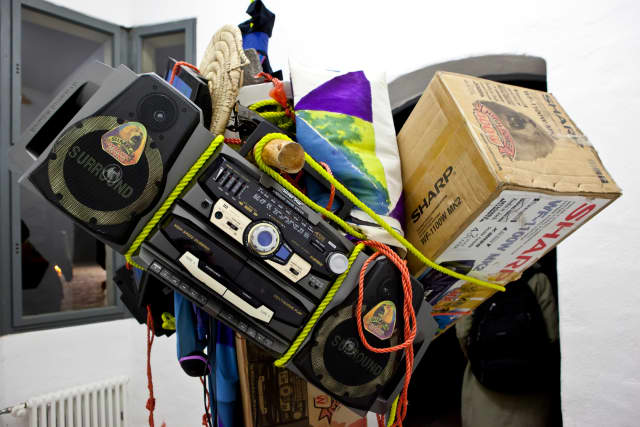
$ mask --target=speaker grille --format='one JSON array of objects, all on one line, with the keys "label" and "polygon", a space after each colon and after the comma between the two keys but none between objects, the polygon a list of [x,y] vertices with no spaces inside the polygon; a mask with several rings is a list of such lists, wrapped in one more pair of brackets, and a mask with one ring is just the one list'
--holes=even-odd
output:
[{"label": "speaker grille", "polygon": [[51,188],[60,206],[71,215],[83,221],[96,225],[116,225],[128,222],[148,208],[158,193],[163,175],[163,164],[159,150],[151,147],[151,141],[147,141],[143,154],[138,163],[127,166],[122,165],[102,149],[100,139],[103,134],[123,123],[113,116],[95,116],[83,120],[71,126],[58,140],[49,156],[48,165],[48,176]]},{"label": "speaker grille", "polygon": [[[362,344],[359,337],[355,320],[353,316],[353,307],[349,305],[342,308],[325,318],[315,331],[315,342],[311,350],[311,365],[314,374],[321,384],[338,395],[353,398],[363,397],[375,394],[383,387],[395,372],[395,361],[397,353],[374,353],[367,350]],[[392,346],[398,343],[397,333],[388,341],[382,342],[370,334],[366,337],[372,346],[382,348]],[[367,311],[365,306],[362,311]]]}]

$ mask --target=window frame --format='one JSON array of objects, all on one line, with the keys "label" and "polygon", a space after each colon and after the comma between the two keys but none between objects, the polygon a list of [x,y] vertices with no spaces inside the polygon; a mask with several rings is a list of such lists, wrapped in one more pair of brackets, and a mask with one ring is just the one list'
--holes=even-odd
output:
[{"label": "window frame", "polygon": [[[91,17],[67,8],[55,5],[42,0],[12,0],[0,2],[0,196],[0,275],[0,335],[35,330],[50,329],[120,319],[131,316],[120,299],[121,291],[113,285],[115,304],[107,307],[92,308],[34,315],[23,315],[20,230],[20,190],[16,174],[9,169],[8,150],[20,139],[21,65],[21,8],[26,7],[35,11],[107,34],[112,38],[112,61],[115,66],[121,63],[135,70],[140,66],[142,37],[185,31],[185,58],[190,61],[195,60],[195,36],[196,18],[160,24],[130,28],[124,28],[112,23]],[[124,257],[107,247],[107,268],[111,267],[106,276],[112,281],[116,270],[125,264]]]},{"label": "window frame", "polygon": [[133,27],[129,33],[129,44],[130,48],[129,57],[129,63],[133,71],[141,73],[142,51],[142,44],[144,38],[164,35],[184,31],[185,35],[185,59],[187,62],[194,63],[196,56],[196,18],[151,25]]}]

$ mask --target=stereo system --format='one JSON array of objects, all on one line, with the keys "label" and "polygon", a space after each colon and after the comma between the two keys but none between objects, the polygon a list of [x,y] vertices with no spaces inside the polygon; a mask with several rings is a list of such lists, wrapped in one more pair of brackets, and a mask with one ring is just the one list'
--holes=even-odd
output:
[{"label": "stereo system", "polygon": [[[244,108],[237,111],[246,144],[238,151],[224,145],[217,149],[142,244],[135,260],[165,285],[183,294],[201,308],[277,357],[283,355],[302,331],[337,278],[346,271],[346,278],[286,367],[357,411],[386,412],[404,384],[405,364],[403,352],[377,354],[366,349],[361,342],[354,317],[358,278],[368,254],[360,252],[347,272],[354,245],[341,231],[248,161],[245,156],[266,133],[282,131]],[[178,182],[214,138],[202,125],[203,115],[199,105],[154,74],[137,75],[122,66],[114,71],[103,65],[93,65],[77,73],[30,130],[12,155],[26,170],[20,182],[33,187],[51,203],[99,239],[123,253]],[[387,259],[379,256],[366,268],[362,308],[367,338],[374,347],[392,347],[404,340],[403,294],[399,270]],[[414,342],[414,367],[419,363],[436,330],[422,284],[412,278],[413,306],[416,313],[418,333]],[[351,211],[350,202],[336,193],[339,217]],[[304,174],[328,186],[311,168],[305,167]]]}]

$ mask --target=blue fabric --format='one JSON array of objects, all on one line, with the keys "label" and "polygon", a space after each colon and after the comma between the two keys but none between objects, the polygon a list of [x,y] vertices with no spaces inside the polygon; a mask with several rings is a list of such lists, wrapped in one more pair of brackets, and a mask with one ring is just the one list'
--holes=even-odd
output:
[{"label": "blue fabric", "polygon": [[143,273],[143,271],[135,267],[132,267],[134,279],[136,283],[139,286],[141,284]]},{"label": "blue fabric", "polygon": [[253,32],[243,35],[243,50],[254,48],[258,51],[261,62],[262,62],[264,58],[264,54],[268,54],[268,49],[269,37],[266,33],[262,32]]},{"label": "blue fabric", "polygon": [[174,291],[174,312],[175,316],[177,343],[177,354],[178,360],[195,351],[203,351],[206,346],[206,340],[199,340],[197,336],[196,327],[196,317],[192,307],[192,303],[179,293]]},{"label": "blue fabric", "polygon": [[178,292],[174,292],[174,305],[176,321],[177,355],[179,359],[195,351],[203,351],[207,349],[208,361],[211,371],[208,377],[210,398],[212,404],[211,413],[212,417],[217,417],[219,426],[234,427],[235,402],[237,397],[238,379],[238,371],[234,335],[233,330],[211,318],[207,313],[202,311]]}]

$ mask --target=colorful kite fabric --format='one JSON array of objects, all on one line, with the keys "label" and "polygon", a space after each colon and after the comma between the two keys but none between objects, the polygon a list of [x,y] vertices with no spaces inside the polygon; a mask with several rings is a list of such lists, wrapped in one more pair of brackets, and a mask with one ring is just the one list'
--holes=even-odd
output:
[{"label": "colorful kite fabric", "polygon": [[[402,190],[400,164],[386,82],[383,75],[378,76],[360,71],[342,73],[309,69],[292,62],[290,66],[296,116],[296,133],[298,141],[314,159],[328,163],[333,174],[363,202],[375,212],[384,217],[391,226],[401,232],[404,215],[401,196]],[[309,196],[319,204],[327,204],[328,193],[319,186],[307,185]],[[380,228],[376,236],[368,235],[390,244],[396,244],[395,240]],[[352,216],[362,221],[373,222],[363,211],[353,209]]]}]

